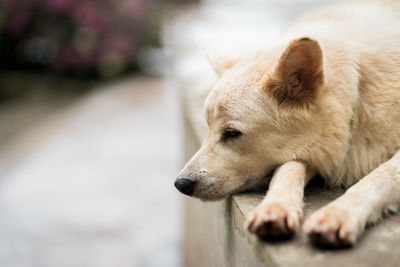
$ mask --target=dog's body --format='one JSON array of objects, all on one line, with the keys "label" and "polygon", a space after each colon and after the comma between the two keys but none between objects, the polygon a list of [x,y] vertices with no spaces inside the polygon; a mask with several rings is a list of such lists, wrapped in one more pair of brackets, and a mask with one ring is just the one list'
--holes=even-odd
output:
[{"label": "dog's body", "polygon": [[209,127],[209,134],[201,148],[185,167],[176,183],[181,192],[204,199],[218,199],[250,187],[258,182],[271,170],[276,169],[266,198],[248,219],[248,229],[262,237],[279,237],[293,234],[298,230],[302,216],[303,188],[315,174],[320,174],[329,185],[351,187],[344,195],[312,215],[306,222],[304,228],[317,244],[344,245],[354,244],[366,224],[376,221],[384,211],[397,209],[400,201],[400,5],[388,0],[319,9],[301,19],[290,28],[274,43],[246,57],[229,57],[216,54],[209,59],[221,77],[206,101],[206,117]]},{"label": "dog's body", "polygon": [[[285,40],[292,40],[302,36],[307,36],[318,41],[322,48],[325,61],[324,67],[325,71],[326,85],[323,90],[325,102],[321,111],[327,113],[324,117],[327,121],[328,127],[336,128],[326,130],[326,139],[319,135],[311,146],[321,146],[322,154],[305,156],[310,157],[306,161],[313,165],[330,184],[348,186],[353,184],[392,156],[400,147],[400,11],[400,6],[385,4],[364,4],[318,10],[289,30],[285,36]],[[349,123],[354,123],[353,127],[349,130]],[[345,121],[338,118],[344,115]],[[338,134],[342,136],[332,136]]]}]

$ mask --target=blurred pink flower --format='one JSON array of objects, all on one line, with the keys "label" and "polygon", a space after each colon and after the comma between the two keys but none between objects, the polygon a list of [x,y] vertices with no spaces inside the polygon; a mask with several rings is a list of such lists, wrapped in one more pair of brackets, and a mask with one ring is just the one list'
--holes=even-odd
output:
[{"label": "blurred pink flower", "polygon": [[147,0],[136,0],[134,1],[122,1],[121,6],[120,4],[121,12],[122,13],[132,16],[136,19],[140,19],[146,16],[151,3],[151,1]]},{"label": "blurred pink flower", "polygon": [[134,50],[134,45],[132,41],[127,37],[121,36],[110,36],[101,43],[100,49],[101,53],[111,52],[114,53],[129,53],[133,48]]},{"label": "blurred pink flower", "polygon": [[7,11],[6,12],[10,10],[15,7],[15,4],[17,0],[0,0],[0,6],[1,6],[3,10],[4,9],[3,11]]},{"label": "blurred pink flower", "polygon": [[45,6],[55,10],[68,12],[69,11],[64,9],[66,9],[73,5],[76,0],[41,0]]},{"label": "blurred pink flower", "polygon": [[30,11],[26,9],[20,9],[22,10],[18,10],[18,12],[14,13],[12,17],[8,20],[7,25],[7,31],[12,35],[15,37],[20,36],[25,30],[28,25],[32,15],[31,11]]},{"label": "blurred pink flower", "polygon": [[[12,60],[13,57],[20,62],[41,64],[53,71],[64,74],[73,74],[78,75],[97,72],[100,76],[109,77],[124,70],[132,65],[139,48],[144,45],[151,32],[146,29],[153,24],[153,18],[149,17],[152,6],[161,0],[0,0],[0,10],[4,15],[4,28],[0,30],[1,37],[10,41],[0,43],[0,48],[2,44],[9,44],[9,48],[0,51],[12,51],[12,55],[7,57]],[[47,60],[27,60],[23,53],[18,47],[26,47],[22,44],[33,44],[28,40],[40,40],[31,46],[29,57],[35,59],[45,58]],[[51,48],[46,40],[50,40],[54,47],[57,47],[54,53],[48,53],[41,50]],[[51,55],[51,57],[42,56]]]},{"label": "blurred pink flower", "polygon": [[101,7],[95,6],[92,2],[86,1],[81,1],[76,4],[72,9],[72,13],[71,14],[75,22],[81,28],[90,28],[98,32],[100,32],[108,25],[110,20],[108,16],[111,16],[104,11],[99,8]]}]

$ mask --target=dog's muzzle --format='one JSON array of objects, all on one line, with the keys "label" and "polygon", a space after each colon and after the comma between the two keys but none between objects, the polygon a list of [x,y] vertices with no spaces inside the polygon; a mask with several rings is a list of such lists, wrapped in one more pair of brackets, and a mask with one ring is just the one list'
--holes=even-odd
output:
[{"label": "dog's muzzle", "polygon": [[196,182],[189,179],[185,178],[178,177],[175,181],[174,186],[182,193],[189,196],[192,196],[194,192]]}]

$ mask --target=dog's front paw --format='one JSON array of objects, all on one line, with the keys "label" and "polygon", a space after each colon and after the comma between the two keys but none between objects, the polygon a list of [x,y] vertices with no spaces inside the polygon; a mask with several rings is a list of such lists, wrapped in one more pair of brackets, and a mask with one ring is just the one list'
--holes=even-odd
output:
[{"label": "dog's front paw", "polygon": [[357,219],[357,214],[352,214],[349,208],[332,205],[324,207],[312,214],[310,218],[305,221],[303,228],[304,232],[308,235],[312,243],[318,246],[325,247],[346,247],[354,245],[358,236],[362,230],[364,225],[359,221]]},{"label": "dog's front paw", "polygon": [[296,209],[287,205],[275,202],[271,202],[269,203],[263,203],[254,210],[252,212],[245,223],[245,227],[251,232],[255,234],[262,239],[267,240],[282,239],[292,237],[296,232],[300,226],[300,222],[302,218],[302,210],[300,207]]}]

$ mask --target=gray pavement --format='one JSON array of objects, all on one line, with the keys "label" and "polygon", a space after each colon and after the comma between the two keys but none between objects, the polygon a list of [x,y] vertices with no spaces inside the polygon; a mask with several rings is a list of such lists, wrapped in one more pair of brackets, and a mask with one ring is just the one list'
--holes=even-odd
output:
[{"label": "gray pavement", "polygon": [[[176,89],[159,78],[135,77],[104,85],[65,105],[61,108],[46,110],[46,116],[40,116],[21,132],[14,134],[0,152],[0,266],[15,267],[81,267],[179,266],[181,261],[180,248],[180,227],[179,194],[173,189],[173,180],[179,168],[181,147],[178,99]],[[18,112],[30,114],[28,106]]]}]

